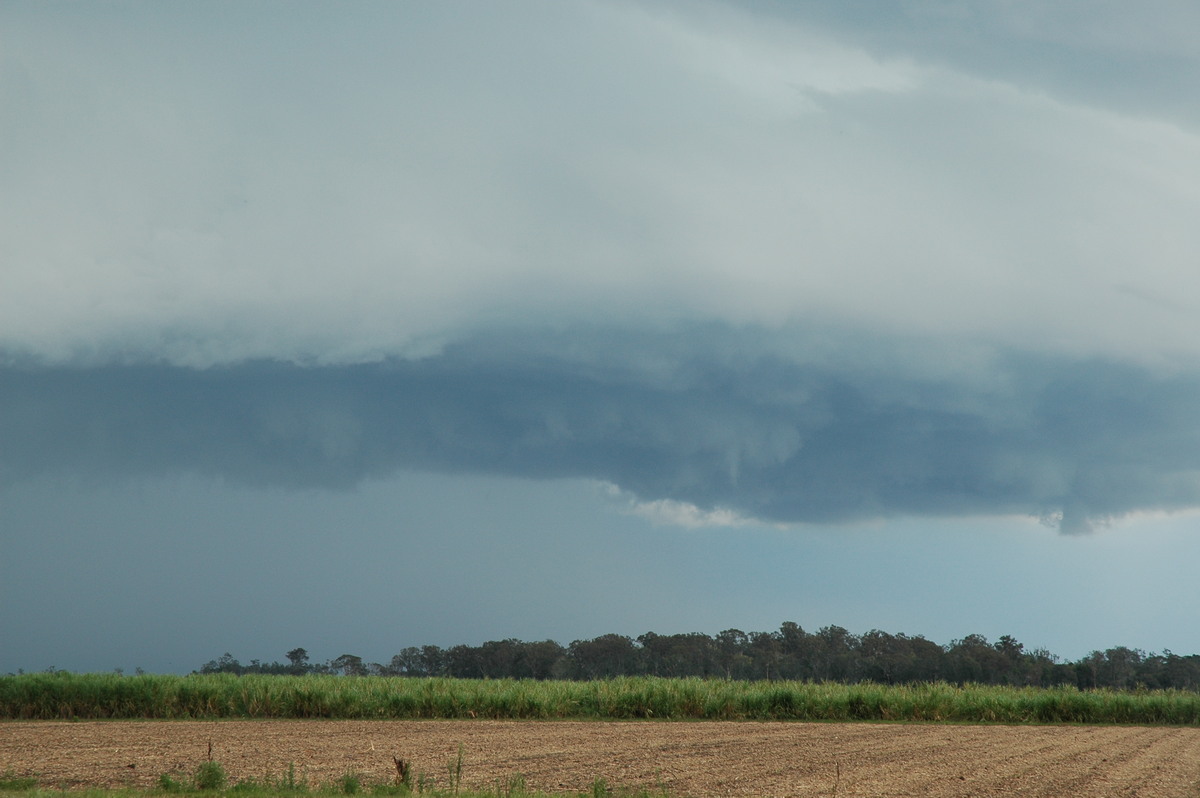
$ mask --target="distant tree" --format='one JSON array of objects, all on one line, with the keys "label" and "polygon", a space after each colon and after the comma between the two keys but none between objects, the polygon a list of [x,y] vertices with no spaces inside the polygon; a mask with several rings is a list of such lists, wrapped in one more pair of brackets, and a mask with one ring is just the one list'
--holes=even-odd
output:
[{"label": "distant tree", "polygon": [[973,634],[952,643],[948,651],[949,671],[948,678],[959,683],[1003,684],[1011,681],[1013,662],[1005,652],[1006,646],[1011,651],[1016,641],[995,646],[991,645],[983,635]]},{"label": "distant tree", "polygon": [[343,654],[331,661],[329,664],[330,669],[335,672],[339,671],[346,676],[360,676],[367,675],[368,669],[361,657],[355,655]]},{"label": "distant tree", "polygon": [[780,676],[779,665],[782,655],[781,637],[778,633],[770,632],[750,632],[747,653],[751,660],[751,678],[771,680]]},{"label": "distant tree", "polygon": [[639,651],[629,637],[612,634],[608,634],[589,640],[577,640],[572,642],[568,648],[567,653],[571,663],[570,672],[575,678],[590,679],[611,678],[616,676],[632,674],[638,672]]},{"label": "distant tree", "polygon": [[305,648],[296,648],[286,653],[286,656],[290,664],[289,671],[296,675],[302,675],[309,672],[309,655]]},{"label": "distant tree", "polygon": [[204,664],[200,669],[200,673],[204,674],[219,673],[232,673],[238,675],[244,674],[245,668],[228,652],[227,652],[217,659]]},{"label": "distant tree", "polygon": [[813,678],[819,681],[857,681],[857,651],[860,640],[841,626],[825,626],[813,636]]},{"label": "distant tree", "polygon": [[645,671],[651,675],[658,676],[664,676],[675,675],[666,672],[670,666],[668,654],[670,641],[668,637],[652,632],[647,632],[638,636],[637,641],[641,648],[641,658]]},{"label": "distant tree", "polygon": [[425,676],[440,676],[446,674],[448,666],[448,659],[445,651],[439,647],[434,645],[425,645],[421,647],[421,666]]},{"label": "distant tree", "polygon": [[1025,677],[1023,683],[1032,686],[1046,687],[1074,683],[1074,677],[1067,666],[1059,664],[1057,658],[1046,649],[1039,648],[1025,654],[1024,671]]},{"label": "distant tree", "polygon": [[907,644],[912,655],[910,670],[904,674],[901,680],[907,682],[937,681],[946,679],[945,670],[946,650],[940,645],[919,635],[914,637],[907,638]]},{"label": "distant tree", "polygon": [[637,638],[643,649],[643,660],[649,673],[669,677],[703,676],[716,675],[721,672],[717,659],[715,642],[711,637],[698,633],[663,635],[648,632]]},{"label": "distant tree", "polygon": [[566,658],[567,650],[552,639],[538,642],[527,643],[522,646],[520,677],[544,680],[555,678],[563,673],[567,667]]},{"label": "distant tree", "polygon": [[416,677],[432,675],[425,672],[424,664],[420,649],[416,647],[406,647],[399,653],[393,656],[391,660],[388,675],[401,676],[412,676]]},{"label": "distant tree", "polygon": [[997,665],[999,672],[992,677],[992,682],[1019,685],[1030,684],[1030,679],[1028,671],[1029,659],[1024,650],[1024,646],[1010,635],[1004,635],[992,646],[1000,656]]},{"label": "distant tree", "polygon": [[1012,662],[1018,661],[1024,652],[1024,646],[1013,637],[1009,635],[1003,635],[999,639],[993,646],[1006,659]]},{"label": "distant tree", "polygon": [[519,640],[511,639],[497,641],[487,641],[480,646],[478,655],[481,672],[485,678],[504,678],[514,676],[520,656],[522,644]]},{"label": "distant tree", "polygon": [[1193,690],[1200,689],[1200,655],[1179,656],[1168,651],[1164,652],[1161,668],[1160,686],[1181,689]]},{"label": "distant tree", "polygon": [[910,668],[911,652],[905,644],[906,640],[878,630],[871,630],[860,637],[858,655],[860,661],[857,668],[860,677],[871,681],[890,684],[902,680],[903,676]]},{"label": "distant tree", "polygon": [[796,623],[788,621],[782,624],[779,632],[782,657],[780,664],[780,677],[790,679],[800,679],[813,678],[813,647],[812,636]]},{"label": "distant tree", "polygon": [[446,653],[446,664],[447,674],[456,678],[483,678],[485,674],[480,648],[463,644],[452,647]]},{"label": "distant tree", "polygon": [[1139,672],[1145,658],[1145,653],[1139,650],[1132,649],[1122,646],[1105,650],[1100,666],[1097,680],[1099,686],[1114,688],[1131,688],[1137,685]]},{"label": "distant tree", "polygon": [[199,673],[371,675],[390,676],[448,676],[467,678],[593,679],[646,673],[668,677],[719,677],[742,680],[791,679],[901,683],[940,681],[1046,686],[1074,685],[1082,689],[1102,687],[1200,689],[1200,655],[1155,654],[1120,646],[1092,653],[1076,662],[1063,662],[1045,649],[1029,651],[1010,634],[993,643],[974,633],[943,647],[922,637],[872,630],[859,637],[838,626],[826,626],[811,635],[794,622],[783,622],[777,632],[747,632],[727,628],[713,637],[700,633],[664,635],[648,631],[635,640],[615,633],[573,642],[565,648],[553,640],[526,642],[513,638],[487,642],[480,646],[461,645],[445,650],[433,645],[405,648],[386,664],[364,663],[360,657],[346,654],[325,663],[313,664],[303,647],[287,652],[287,663],[251,661],[244,666],[228,652],[200,667]]},{"label": "distant tree", "polygon": [[726,679],[745,679],[750,676],[752,660],[748,653],[750,642],[749,634],[737,629],[727,629],[718,633],[714,640],[715,655],[718,665]]}]

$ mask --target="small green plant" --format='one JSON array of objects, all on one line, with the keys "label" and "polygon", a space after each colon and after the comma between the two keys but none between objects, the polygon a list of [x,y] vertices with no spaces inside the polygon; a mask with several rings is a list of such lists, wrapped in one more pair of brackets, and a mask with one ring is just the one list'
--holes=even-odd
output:
[{"label": "small green plant", "polygon": [[655,778],[656,788],[658,791],[658,795],[662,798],[668,798],[669,792],[665,782],[662,777],[662,773],[661,768],[656,768],[655,773]]},{"label": "small green plant", "polygon": [[395,785],[403,788],[407,791],[411,791],[411,766],[406,760],[393,756],[393,760],[397,775],[396,774]]},{"label": "small green plant", "polygon": [[505,784],[497,789],[497,793],[504,798],[519,798],[528,794],[528,792],[523,774],[518,773],[509,777]]},{"label": "small green plant", "polygon": [[168,773],[162,773],[158,779],[158,787],[161,791],[170,793],[181,792],[185,789],[185,785]]},{"label": "small green plant", "polygon": [[457,758],[448,765],[449,779],[451,794],[458,795],[461,784],[464,756],[464,750],[461,743],[458,748]]},{"label": "small green plant", "polygon": [[228,776],[223,766],[218,762],[210,760],[199,765],[193,778],[196,789],[203,791],[218,791],[224,789],[228,782]]},{"label": "small green plant", "polygon": [[610,792],[606,780],[600,776],[593,779],[591,787],[591,794],[592,798],[608,798]]},{"label": "small green plant", "polygon": [[336,783],[337,790],[346,795],[354,795],[360,792],[362,788],[362,782],[360,777],[352,771],[345,774],[338,779]]},{"label": "small green plant", "polygon": [[22,791],[34,789],[37,785],[37,779],[30,777],[17,777],[11,768],[5,770],[3,774],[0,774],[0,790],[9,791]]},{"label": "small green plant", "polygon": [[295,765],[294,761],[289,761],[287,771],[274,785],[277,790],[281,791],[296,792],[305,790],[307,787],[306,781],[302,780],[297,780]]}]

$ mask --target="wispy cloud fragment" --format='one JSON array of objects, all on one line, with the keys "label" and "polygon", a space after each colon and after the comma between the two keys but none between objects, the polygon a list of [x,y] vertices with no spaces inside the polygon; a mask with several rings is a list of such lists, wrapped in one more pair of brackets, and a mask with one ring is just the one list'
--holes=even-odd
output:
[{"label": "wispy cloud fragment", "polygon": [[670,499],[643,500],[611,483],[604,483],[605,494],[621,506],[622,512],[645,519],[658,526],[674,526],[688,528],[723,527],[738,527],[759,523],[728,508],[718,507],[706,510],[692,503]]}]

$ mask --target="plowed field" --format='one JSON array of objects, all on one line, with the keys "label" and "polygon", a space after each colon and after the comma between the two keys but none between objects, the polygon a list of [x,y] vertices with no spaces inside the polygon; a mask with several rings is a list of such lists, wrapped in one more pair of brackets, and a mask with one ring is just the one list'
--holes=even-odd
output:
[{"label": "plowed field", "polygon": [[394,778],[393,755],[411,761],[413,770],[446,786],[449,767],[463,751],[463,787],[494,787],[521,773],[529,789],[587,791],[597,776],[612,786],[665,788],[674,796],[1055,796],[1200,796],[1200,729],[1183,728],[692,722],[514,722],[480,721],[436,721],[0,722],[0,772],[37,777],[44,786],[151,786],[162,773],[190,774],[210,755],[225,766],[232,779],[281,777],[290,764],[311,783],[331,781],[351,771],[371,782]]}]

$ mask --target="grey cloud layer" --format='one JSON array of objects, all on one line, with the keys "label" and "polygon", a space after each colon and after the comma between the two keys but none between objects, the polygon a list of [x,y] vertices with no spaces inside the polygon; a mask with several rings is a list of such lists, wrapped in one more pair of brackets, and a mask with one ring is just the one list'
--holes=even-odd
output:
[{"label": "grey cloud layer", "polygon": [[[342,363],[405,355],[478,323],[690,319],[767,325],[816,317],[954,336],[983,334],[1002,345],[1153,359],[1159,352],[1200,357],[1200,227],[1200,139],[1193,125],[1171,123],[1180,96],[1192,107],[1196,58],[1155,31],[1191,31],[1190,14],[1077,5],[1033,15],[1047,24],[1025,28],[1030,5],[895,3],[886,11],[846,3],[767,4],[581,2],[570,4],[219,4],[96,6],[0,3],[0,348],[64,362],[132,357],[198,366],[274,357]],[[1105,69],[1133,73],[1145,103],[1135,112],[1107,96]],[[1145,71],[1132,70],[1105,31],[1136,32]],[[1062,92],[1064,81],[1093,91]],[[1155,99],[1162,84],[1183,87]]]},{"label": "grey cloud layer", "polygon": [[261,361],[196,370],[167,365],[112,365],[88,368],[10,366],[0,371],[0,474],[5,482],[52,472],[98,478],[194,472],[252,485],[342,488],[401,468],[543,477],[583,477],[610,481],[646,500],[668,498],[779,522],[832,522],[902,515],[1032,514],[1060,518],[1063,532],[1085,532],[1094,520],[1135,511],[1200,507],[1200,375],[1164,375],[1106,359],[1074,360],[1011,351],[980,355],[917,341],[828,345],[816,330],[769,336],[760,330],[704,325],[665,333],[592,329],[553,333],[509,333],[468,338],[427,359],[359,365],[307,366]]}]

